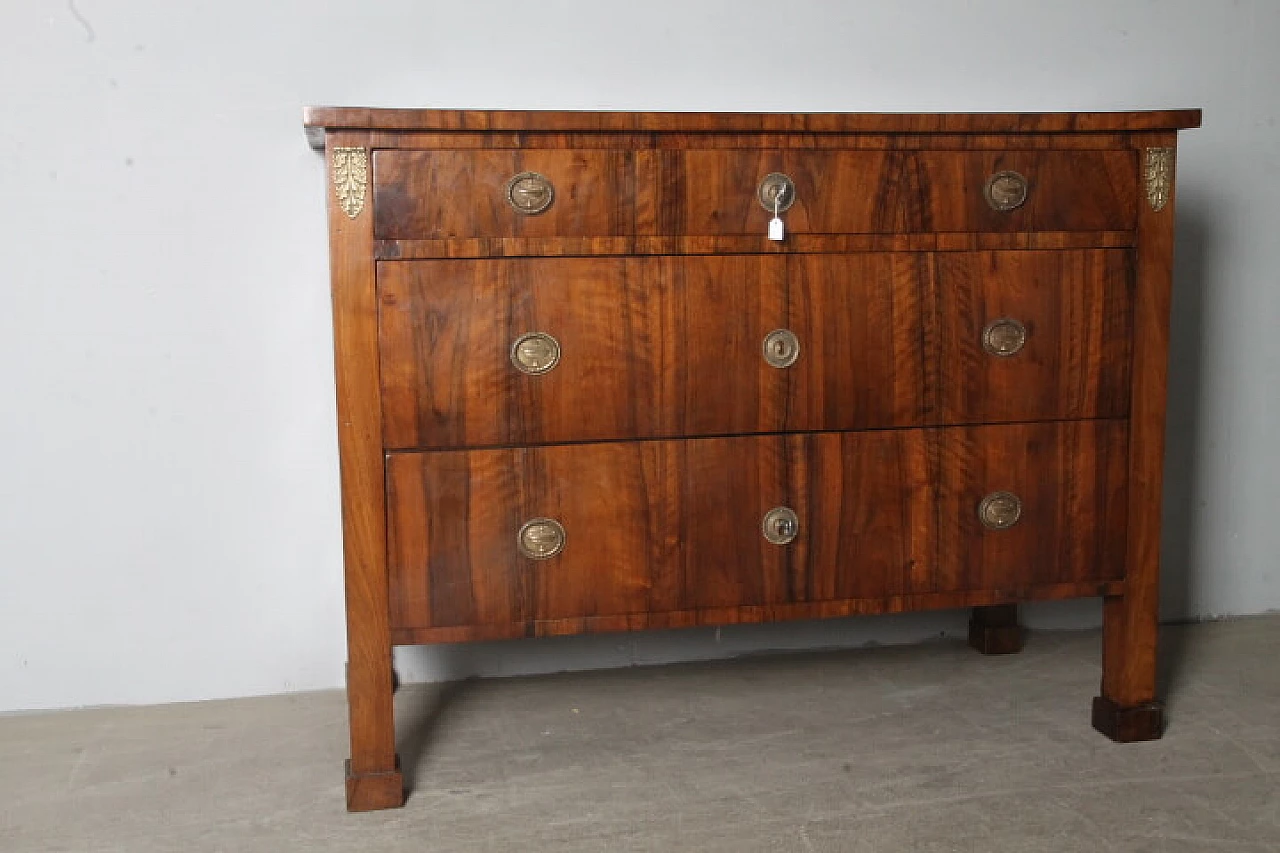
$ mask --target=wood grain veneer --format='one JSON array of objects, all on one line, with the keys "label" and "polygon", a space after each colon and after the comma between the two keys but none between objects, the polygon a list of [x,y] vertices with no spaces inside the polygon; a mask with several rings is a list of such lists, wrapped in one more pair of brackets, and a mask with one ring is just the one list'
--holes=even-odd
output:
[{"label": "wood grain veneer", "polygon": [[958,134],[1042,133],[1174,130],[1199,127],[1202,113],[1197,109],[1146,111],[1031,113],[753,113],[526,111],[362,108],[315,106],[304,109],[304,125],[313,144],[323,132],[343,129],[412,131],[433,130],[503,132],[555,131],[721,133],[865,133],[898,134],[944,133]]}]

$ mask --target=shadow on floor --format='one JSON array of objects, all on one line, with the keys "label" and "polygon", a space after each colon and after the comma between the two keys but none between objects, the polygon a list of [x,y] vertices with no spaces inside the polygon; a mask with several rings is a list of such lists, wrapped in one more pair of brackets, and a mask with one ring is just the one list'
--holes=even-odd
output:
[{"label": "shadow on floor", "polygon": [[397,730],[401,735],[397,743],[407,795],[411,797],[415,789],[419,768],[426,765],[426,758],[443,727],[445,719],[457,697],[472,680],[437,683],[428,689],[424,686],[417,686],[413,691],[405,691],[397,702]]}]

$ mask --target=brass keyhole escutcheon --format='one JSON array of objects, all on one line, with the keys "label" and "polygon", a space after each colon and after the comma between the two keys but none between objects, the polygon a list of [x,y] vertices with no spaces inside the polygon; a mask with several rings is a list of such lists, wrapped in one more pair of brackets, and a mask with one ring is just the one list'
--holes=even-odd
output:
[{"label": "brass keyhole escutcheon", "polygon": [[757,195],[759,203],[771,214],[775,213],[775,200],[777,212],[785,211],[791,207],[795,201],[796,197],[795,185],[790,177],[781,173],[769,173],[759,184]]},{"label": "brass keyhole escutcheon", "polygon": [[984,188],[984,195],[988,203],[994,210],[1004,212],[1013,210],[1019,207],[1026,201],[1028,194],[1028,181],[1023,175],[1015,171],[1002,171],[996,173],[989,178]]},{"label": "brass keyhole escutcheon", "polygon": [[990,530],[1002,530],[1010,528],[1018,522],[1022,514],[1022,502],[1015,494],[1005,491],[997,491],[984,496],[978,505],[978,515],[982,524]]},{"label": "brass keyhole escutcheon", "polygon": [[769,510],[765,515],[762,522],[762,532],[767,541],[773,544],[780,545],[790,544],[799,534],[799,519],[795,512],[788,507],[780,506]]},{"label": "brass keyhole escutcheon", "polygon": [[511,178],[506,185],[505,194],[507,201],[517,212],[528,215],[536,215],[550,207],[554,199],[554,187],[548,178],[536,172],[522,172]]},{"label": "brass keyhole escutcheon", "polygon": [[544,560],[555,556],[563,550],[566,538],[564,526],[554,519],[542,517],[529,520],[520,528],[517,538],[518,549],[522,555],[531,559]]},{"label": "brass keyhole escutcheon", "polygon": [[561,351],[558,341],[551,335],[539,331],[522,335],[511,345],[510,354],[511,363],[521,372],[532,375],[547,373],[559,363]]},{"label": "brass keyhole escutcheon", "polygon": [[798,358],[800,346],[797,336],[788,329],[778,329],[766,334],[763,343],[763,357],[770,366],[777,368],[787,368],[794,364]]},{"label": "brass keyhole escutcheon", "polygon": [[1026,327],[1016,319],[1006,317],[991,321],[985,326],[982,333],[982,344],[985,351],[993,356],[1002,357],[1010,357],[1018,353],[1025,345],[1028,334]]}]

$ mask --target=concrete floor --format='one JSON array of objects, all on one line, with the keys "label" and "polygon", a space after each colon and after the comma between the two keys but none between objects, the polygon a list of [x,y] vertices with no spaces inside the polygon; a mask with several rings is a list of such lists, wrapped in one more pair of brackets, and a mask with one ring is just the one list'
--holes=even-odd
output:
[{"label": "concrete floor", "polygon": [[1280,851],[1280,617],[1170,628],[1165,632],[1170,729],[1160,742],[1117,746],[1088,727],[1088,707],[1099,678],[1098,633],[1036,633],[1021,656],[984,659],[958,642],[406,688],[398,695],[402,760],[415,779],[414,792],[403,810],[349,816],[343,809],[344,696],[338,692],[153,707],[65,712],[0,719],[0,851],[123,851],[352,851],[767,851],[1053,851]]}]

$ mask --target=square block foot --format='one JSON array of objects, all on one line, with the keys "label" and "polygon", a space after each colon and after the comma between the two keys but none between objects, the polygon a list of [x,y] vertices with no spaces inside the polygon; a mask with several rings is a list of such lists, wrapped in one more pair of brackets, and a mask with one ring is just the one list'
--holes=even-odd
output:
[{"label": "square block foot", "polygon": [[1093,699],[1092,710],[1092,726],[1113,741],[1124,743],[1154,740],[1161,738],[1164,728],[1164,705],[1159,702],[1152,702],[1130,707],[1123,707],[1104,697],[1099,696]]},{"label": "square block foot", "polygon": [[1025,643],[1026,631],[1021,625],[995,626],[986,625],[977,619],[971,619],[969,626],[968,639],[969,645],[984,655],[995,655],[1016,654],[1022,650]]},{"label": "square block foot", "polygon": [[345,761],[347,806],[348,811],[359,812],[402,807],[404,800],[404,783],[397,755],[394,771],[359,774],[352,773],[350,760]]}]

